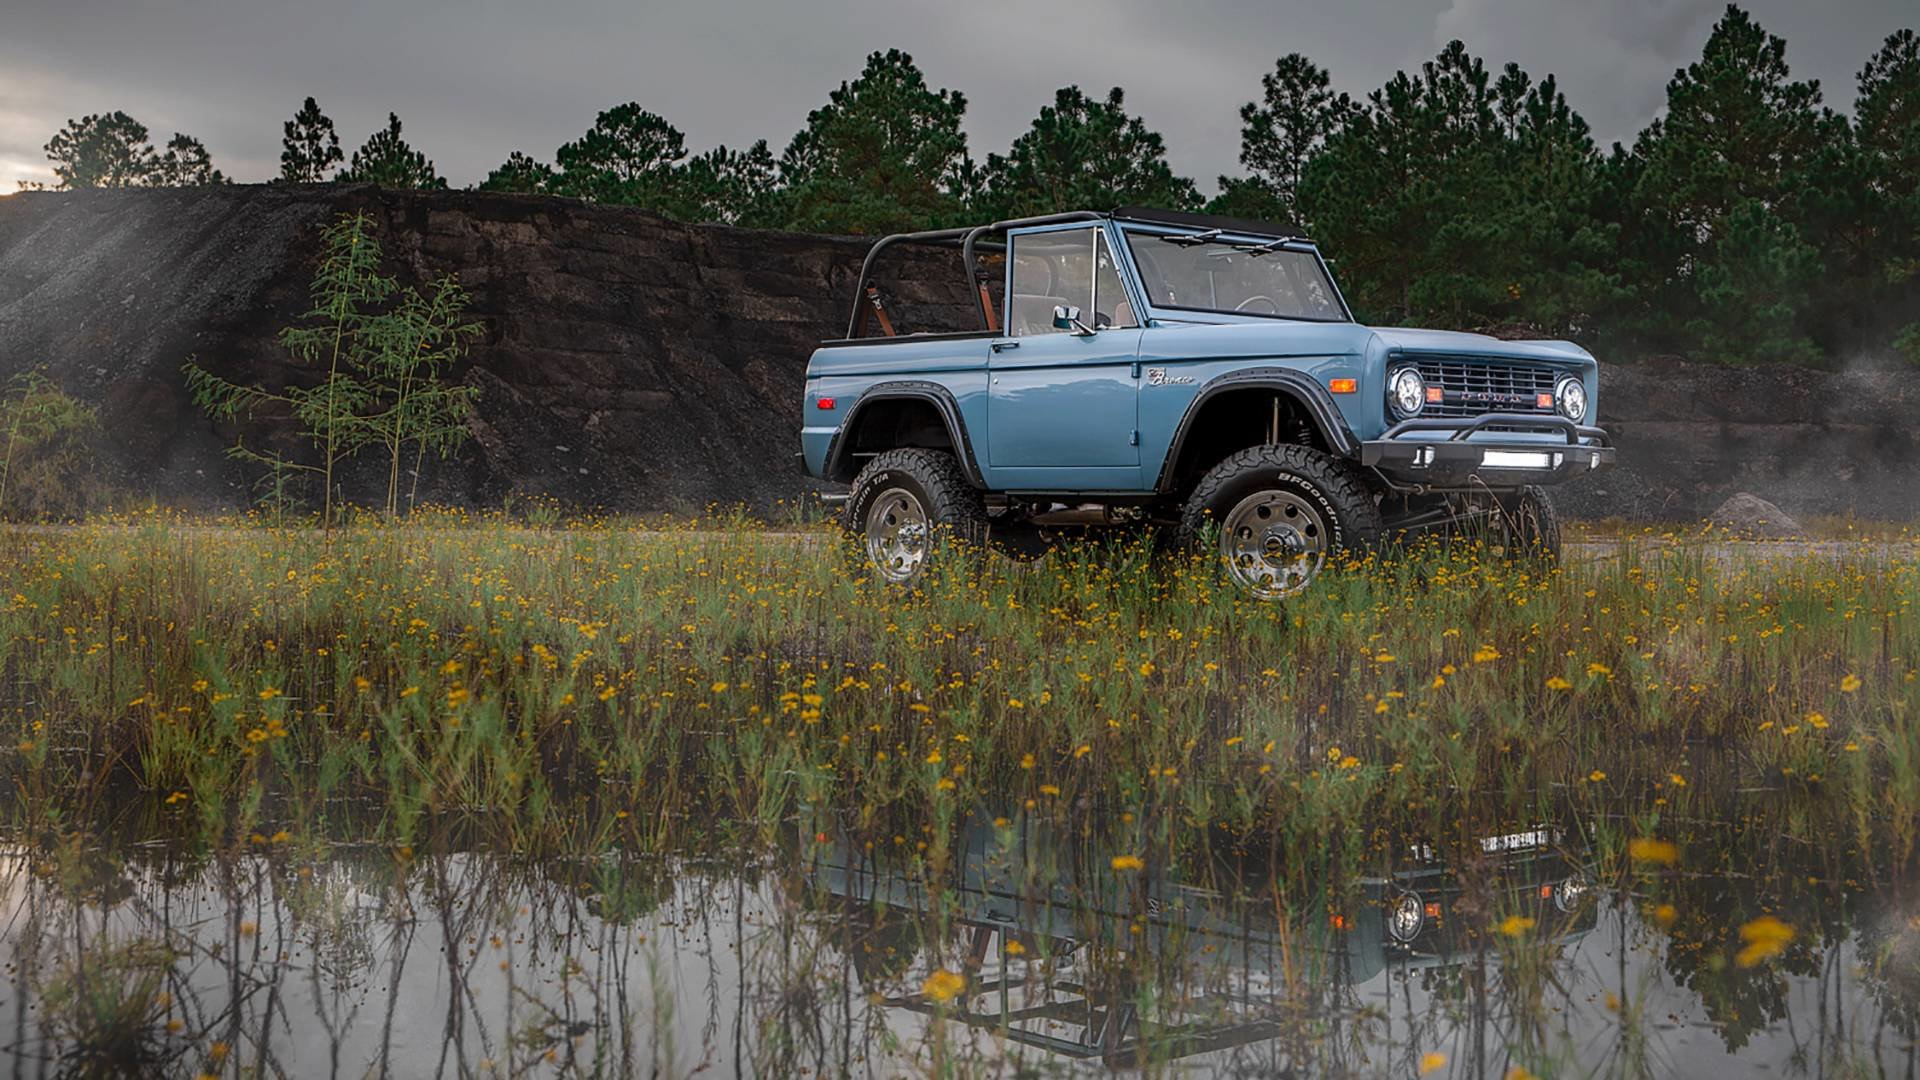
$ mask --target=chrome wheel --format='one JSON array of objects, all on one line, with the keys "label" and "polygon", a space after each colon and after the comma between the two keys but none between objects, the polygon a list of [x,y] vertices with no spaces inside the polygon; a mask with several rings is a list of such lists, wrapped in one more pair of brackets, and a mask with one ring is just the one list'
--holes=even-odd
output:
[{"label": "chrome wheel", "polygon": [[1329,528],[1323,513],[1304,497],[1285,491],[1267,489],[1244,498],[1224,518],[1220,535],[1221,554],[1232,578],[1258,600],[1275,600],[1303,592],[1323,566],[1330,543]]},{"label": "chrome wheel", "polygon": [[929,517],[920,498],[906,489],[897,487],[884,490],[869,506],[864,523],[864,542],[867,555],[883,579],[893,584],[906,584],[916,578],[927,558],[930,535]]}]

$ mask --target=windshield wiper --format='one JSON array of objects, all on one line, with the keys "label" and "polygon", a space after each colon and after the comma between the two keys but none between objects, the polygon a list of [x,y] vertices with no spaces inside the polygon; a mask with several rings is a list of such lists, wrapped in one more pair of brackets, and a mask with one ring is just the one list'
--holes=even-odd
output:
[{"label": "windshield wiper", "polygon": [[1233,244],[1235,250],[1246,254],[1251,258],[1255,258],[1281,250],[1288,245],[1306,242],[1306,237],[1287,236],[1257,244]]},{"label": "windshield wiper", "polygon": [[1164,242],[1183,247],[1187,247],[1212,243],[1224,232],[1220,229],[1215,228],[1192,234],[1180,234],[1164,235],[1159,238]]}]

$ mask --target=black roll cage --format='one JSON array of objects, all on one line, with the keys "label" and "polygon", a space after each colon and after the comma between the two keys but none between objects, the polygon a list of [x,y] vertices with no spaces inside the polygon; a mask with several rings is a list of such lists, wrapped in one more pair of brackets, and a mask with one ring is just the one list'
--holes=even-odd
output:
[{"label": "black roll cage", "polygon": [[893,336],[891,323],[871,274],[878,255],[896,244],[915,243],[933,246],[959,247],[965,276],[977,294],[984,333],[999,333],[998,313],[991,301],[987,278],[980,270],[976,254],[983,246],[991,250],[1005,250],[1005,240],[983,239],[1013,229],[1085,221],[1124,220],[1212,229],[1254,235],[1288,236],[1307,243],[1293,226],[1149,208],[1123,207],[1112,212],[1074,211],[1003,220],[984,225],[886,235],[874,243],[864,258],[856,287],[854,307],[849,320],[846,340],[860,339],[869,317],[877,318],[888,336]]}]

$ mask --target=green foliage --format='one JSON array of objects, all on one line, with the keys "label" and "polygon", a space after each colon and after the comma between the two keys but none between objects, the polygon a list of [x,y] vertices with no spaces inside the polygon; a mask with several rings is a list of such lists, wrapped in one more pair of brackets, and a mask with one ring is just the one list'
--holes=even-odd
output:
[{"label": "green foliage", "polygon": [[631,102],[599,113],[594,126],[579,139],[561,146],[556,153],[556,171],[548,186],[553,193],[604,202],[653,207],[664,201],[674,185],[675,168],[686,156],[683,134],[662,117]]},{"label": "green foliage", "polygon": [[910,55],[896,49],[870,54],[861,76],[831,92],[828,104],[809,113],[806,127],[792,139],[780,161],[780,177],[786,189],[786,225],[812,231],[867,234],[917,228],[948,219],[961,209],[955,190],[966,153],[966,139],[961,127],[967,99],[956,91],[931,89]]},{"label": "green foliage", "polygon": [[690,159],[677,173],[674,195],[662,209],[679,220],[717,222],[754,227],[772,227],[783,224],[777,165],[765,140],[760,140],[744,151],[733,151],[722,145]]},{"label": "green foliage", "polygon": [[1028,131],[1015,140],[1007,156],[988,155],[983,201],[995,217],[1027,216],[1083,208],[1110,209],[1123,205],[1148,205],[1181,210],[1198,208],[1201,200],[1191,180],[1176,175],[1166,160],[1164,139],[1124,109],[1124,91],[1114,86],[1103,99],[1087,97],[1076,85],[1058,89],[1053,105],[1043,108]]},{"label": "green foliage", "polygon": [[719,146],[688,160],[682,133],[661,116],[630,102],[599,114],[595,126],[581,137],[558,148],[555,168],[516,151],[478,187],[488,191],[561,194],[600,202],[645,207],[679,220],[769,226],[783,223],[777,201],[777,167],[764,139],[742,152]]},{"label": "green foliage", "polygon": [[222,172],[212,166],[210,155],[199,140],[177,132],[167,145],[166,151],[156,159],[151,182],[156,186],[177,187],[218,185],[229,182]]},{"label": "green foliage", "polygon": [[193,186],[226,183],[224,175],[212,166],[210,156],[199,140],[176,132],[161,155],[150,142],[148,128],[123,112],[106,114],[92,114],[70,121],[44,147],[62,189],[146,186]]},{"label": "green foliage", "polygon": [[1600,160],[1585,123],[1569,106],[1552,78],[1537,84],[1513,64],[1496,79],[1456,40],[1413,76],[1401,73],[1357,107],[1304,169],[1299,191],[1300,206],[1316,235],[1339,260],[1343,289],[1367,318],[1460,326],[1522,321],[1565,333],[1579,329],[1595,303],[1613,295],[1608,269],[1612,234],[1596,215]]},{"label": "green foliage", "polygon": [[0,516],[18,520],[77,514],[87,508],[93,466],[87,443],[99,431],[95,409],[68,394],[41,371],[31,370],[7,379],[0,401],[0,437],[5,440],[0,452]]},{"label": "green foliage", "polygon": [[61,188],[126,187],[143,185],[152,172],[154,155],[147,128],[123,112],[116,111],[108,114],[92,114],[68,122],[67,126],[55,134],[44,148]]},{"label": "green foliage", "polygon": [[366,213],[343,215],[323,233],[323,254],[310,287],[311,307],[300,323],[282,330],[281,342],[304,367],[323,374],[315,385],[275,388],[231,382],[190,360],[183,369],[194,401],[217,420],[230,421],[263,408],[276,409],[298,424],[313,453],[311,461],[237,444],[228,453],[236,459],[265,467],[257,486],[263,502],[282,510],[292,501],[295,479],[317,479],[322,486],[322,522],[331,526],[336,517],[336,472],[341,463],[369,447],[378,447],[389,468],[384,510],[397,514],[408,449],[413,450],[409,505],[427,452],[445,457],[466,440],[476,390],[442,382],[482,328],[466,318],[467,295],[452,277],[438,278],[423,291],[401,286],[379,270],[383,254]]},{"label": "green foliage", "polygon": [[540,193],[550,191],[555,175],[552,167],[519,151],[512,151],[505,162],[491,171],[488,176],[477,188],[483,191],[518,193]]},{"label": "green foliage", "polygon": [[333,122],[320,109],[315,99],[309,96],[292,119],[283,123],[283,144],[280,180],[291,183],[318,183],[327,180],[330,171],[345,158]]},{"label": "green foliage", "polygon": [[1221,213],[1237,213],[1262,208],[1254,217],[1285,220],[1298,215],[1298,191],[1307,163],[1318,153],[1327,138],[1344,124],[1356,107],[1348,95],[1330,90],[1330,74],[1302,54],[1290,53],[1276,61],[1275,70],[1262,77],[1262,100],[1245,104],[1239,112],[1243,123],[1242,144],[1239,160],[1252,174],[1242,181],[1222,177]]},{"label": "green foliage", "polygon": [[1821,266],[1795,234],[1804,217],[1815,152],[1826,140],[1846,137],[1845,129],[1822,116],[1818,84],[1791,80],[1783,40],[1768,34],[1740,8],[1731,6],[1711,34],[1700,59],[1677,73],[1667,87],[1667,113],[1642,132],[1633,152],[1638,161],[1628,199],[1639,224],[1628,255],[1645,271],[1630,275],[1636,288],[1659,290],[1639,304],[1649,317],[1637,330],[1654,340],[1729,324],[1726,307],[1742,283],[1762,283],[1783,291],[1763,298],[1770,310],[1746,331],[1713,335],[1710,347],[1761,359],[1807,357],[1815,351],[1802,319],[1816,307]]},{"label": "green foliage", "polygon": [[1890,35],[1858,75],[1858,94],[1854,108],[1859,184],[1865,190],[1855,216],[1862,225],[1864,259],[1860,279],[1871,291],[1870,326],[1902,328],[1895,342],[1896,351],[1911,361],[1920,364],[1920,35],[1909,28]]},{"label": "green foliage", "polygon": [[388,126],[372,135],[362,147],[353,153],[348,166],[339,176],[339,180],[371,183],[384,187],[402,189],[443,189],[447,187],[446,181],[438,175],[432,162],[422,153],[412,148],[402,137],[402,123],[397,114],[390,113]]},{"label": "green foliage", "polygon": [[1895,337],[1893,344],[1897,354],[1916,367],[1920,367],[1920,321],[1904,327]]}]

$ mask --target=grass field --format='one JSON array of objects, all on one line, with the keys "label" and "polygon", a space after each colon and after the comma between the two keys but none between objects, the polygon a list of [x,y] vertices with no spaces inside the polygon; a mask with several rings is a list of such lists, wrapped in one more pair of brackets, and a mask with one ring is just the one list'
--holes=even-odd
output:
[{"label": "grass field", "polygon": [[[1201,874],[1220,844],[1268,853],[1261,874],[1283,896],[1325,895],[1327,880],[1379,853],[1385,835],[1465,836],[1517,822],[1582,819],[1596,876],[1688,923],[1683,887],[1648,890],[1646,872],[1765,862],[1813,919],[1820,904],[1771,846],[1781,837],[1829,849],[1846,879],[1909,880],[1920,821],[1920,547],[1897,535],[1812,556],[1633,537],[1556,567],[1481,562],[1473,551],[1428,550],[1341,567],[1285,607],[1241,601],[1201,563],[1150,559],[1144,545],[1088,547],[1025,566],[991,559],[902,595],[854,575],[833,545],[743,526],[582,523],[538,529],[449,513],[410,524],[321,531],[155,518],[0,532],[5,813],[13,834],[43,852],[160,839],[201,852],[276,853],[313,862],[334,846],[386,848],[402,860],[459,847],[536,859],[623,852],[786,851],[809,835],[889,849],[936,881],[968,820],[1070,823],[1088,859],[1115,872]],[[1743,927],[1793,906],[1764,895],[1712,933],[1729,956]]]}]

